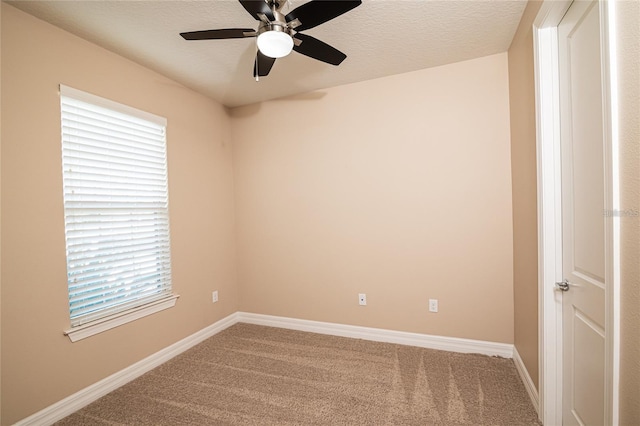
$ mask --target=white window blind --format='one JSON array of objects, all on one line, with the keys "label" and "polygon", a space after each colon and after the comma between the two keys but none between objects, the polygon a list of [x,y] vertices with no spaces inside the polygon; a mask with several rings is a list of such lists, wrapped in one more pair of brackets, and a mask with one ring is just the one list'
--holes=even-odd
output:
[{"label": "white window blind", "polygon": [[171,273],[166,148],[166,119],[67,87],[61,86],[61,115],[64,200],[69,306],[72,327],[113,316],[171,296]]}]

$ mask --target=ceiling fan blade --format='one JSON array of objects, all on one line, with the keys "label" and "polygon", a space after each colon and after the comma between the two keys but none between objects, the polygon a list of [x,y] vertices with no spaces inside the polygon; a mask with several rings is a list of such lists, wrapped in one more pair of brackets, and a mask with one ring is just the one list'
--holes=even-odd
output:
[{"label": "ceiling fan blade", "polygon": [[[255,36],[255,30],[253,29],[231,28],[233,29],[220,29],[197,31],[179,33],[186,40],[199,40],[222,39],[242,38]],[[245,35],[245,33],[249,33],[252,35]]]},{"label": "ceiling fan blade", "polygon": [[267,56],[258,51],[256,57],[254,65],[253,76],[256,77],[256,76],[263,77],[267,76],[274,64],[276,59]]},{"label": "ceiling fan blade", "polygon": [[337,17],[347,12],[360,5],[363,2],[360,0],[313,0],[298,7],[286,15],[286,21],[289,22],[298,19],[302,24],[294,29],[297,31],[303,31],[314,27]]},{"label": "ceiling fan blade", "polygon": [[298,33],[294,37],[302,42],[298,45],[294,45],[293,49],[297,52],[315,59],[324,62],[334,65],[339,65],[347,57],[345,54],[331,46],[313,37],[303,34]]},{"label": "ceiling fan blade", "polygon": [[272,12],[265,0],[239,0],[242,5],[256,20],[260,20],[259,14],[261,13],[267,16],[271,20],[275,20]]}]

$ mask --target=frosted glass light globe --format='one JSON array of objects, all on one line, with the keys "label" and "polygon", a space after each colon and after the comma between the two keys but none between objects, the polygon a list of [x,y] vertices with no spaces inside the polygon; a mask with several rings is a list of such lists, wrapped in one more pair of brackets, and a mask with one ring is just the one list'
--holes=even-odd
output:
[{"label": "frosted glass light globe", "polygon": [[266,56],[273,58],[280,58],[288,55],[292,50],[294,44],[291,36],[286,33],[278,31],[271,30],[262,33],[258,36],[257,41],[258,49]]}]

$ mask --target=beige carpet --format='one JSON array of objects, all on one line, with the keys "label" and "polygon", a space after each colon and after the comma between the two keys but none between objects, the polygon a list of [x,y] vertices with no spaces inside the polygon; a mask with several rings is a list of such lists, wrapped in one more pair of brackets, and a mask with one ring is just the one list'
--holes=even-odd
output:
[{"label": "beige carpet", "polygon": [[462,354],[244,324],[236,324],[61,421],[59,425],[144,425],[471,425],[538,425],[537,416],[511,359],[469,354]]}]

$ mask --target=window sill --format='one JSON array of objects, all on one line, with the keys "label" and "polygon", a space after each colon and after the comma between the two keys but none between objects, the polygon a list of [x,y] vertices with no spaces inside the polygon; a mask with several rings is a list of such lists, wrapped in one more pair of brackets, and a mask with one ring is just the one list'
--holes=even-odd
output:
[{"label": "window sill", "polygon": [[94,335],[133,321],[155,313],[175,306],[177,300],[180,295],[172,295],[164,299],[157,301],[99,320],[95,321],[64,331],[64,334],[73,342],[75,342]]}]

